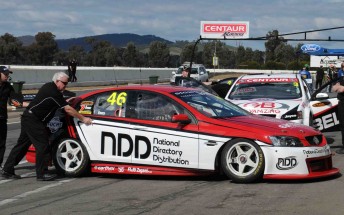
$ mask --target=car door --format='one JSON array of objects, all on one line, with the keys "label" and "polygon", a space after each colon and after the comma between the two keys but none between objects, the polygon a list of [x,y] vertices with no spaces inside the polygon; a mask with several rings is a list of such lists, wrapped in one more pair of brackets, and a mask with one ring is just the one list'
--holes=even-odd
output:
[{"label": "car door", "polygon": [[173,114],[188,114],[191,119],[193,118],[188,111],[176,102],[170,98],[161,94],[145,91],[136,91],[131,99],[136,115],[136,120],[132,121],[130,130],[132,138],[135,138],[134,146],[135,152],[132,156],[132,163],[137,164],[143,164],[157,166],[179,167],[186,168],[198,168],[198,144],[199,140],[198,127],[193,119],[190,124],[183,126],[177,123],[172,123],[171,121]]},{"label": "car door", "polygon": [[327,93],[321,93],[322,90],[327,88],[331,83],[332,82],[328,82],[322,86],[312,94],[310,103],[310,107],[313,114],[313,127],[323,132],[339,131],[340,130],[339,126],[338,113],[338,99],[335,97],[330,99]]},{"label": "car door", "polygon": [[76,128],[77,128],[80,140],[83,142],[89,153],[91,161],[92,160],[111,162],[131,163],[131,157],[133,150],[134,139],[130,135],[130,124],[123,120],[126,113],[127,99],[129,93],[123,90],[114,90],[100,93],[82,100],[76,109],[83,114],[92,116],[93,121],[93,125],[87,126],[82,123],[76,123]]}]

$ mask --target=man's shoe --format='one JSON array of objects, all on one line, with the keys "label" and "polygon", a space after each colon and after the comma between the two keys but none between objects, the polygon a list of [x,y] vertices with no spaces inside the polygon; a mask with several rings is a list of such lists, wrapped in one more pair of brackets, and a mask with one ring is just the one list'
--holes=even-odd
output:
[{"label": "man's shoe", "polygon": [[42,176],[38,176],[37,179],[37,181],[50,181],[54,180],[57,176],[56,174],[43,174]]},{"label": "man's shoe", "polygon": [[344,154],[344,148],[339,148],[341,149],[337,149],[336,152],[338,154]]},{"label": "man's shoe", "polygon": [[1,170],[1,173],[2,177],[6,178],[7,179],[21,179],[21,176],[19,175],[15,175],[17,174],[7,172],[3,170]]}]

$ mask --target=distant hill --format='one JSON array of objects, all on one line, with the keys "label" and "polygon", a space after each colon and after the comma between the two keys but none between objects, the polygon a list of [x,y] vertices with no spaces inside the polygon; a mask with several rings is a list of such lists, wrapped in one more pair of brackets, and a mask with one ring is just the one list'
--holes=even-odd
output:
[{"label": "distant hill", "polygon": [[[142,35],[142,36],[135,34],[126,33],[122,33],[120,34],[106,34],[102,35],[92,36],[91,37],[92,38],[96,39],[96,41],[106,41],[110,42],[113,46],[118,48],[125,47],[126,47],[129,42],[133,42],[136,46],[143,46],[148,45],[152,42],[155,41],[166,42],[166,44],[173,44],[173,42],[164,39],[153,35]],[[60,49],[64,50],[68,50],[70,46],[77,45],[83,46],[85,50],[89,50],[92,48],[85,41],[85,39],[89,37],[79,37],[81,38],[76,38],[66,39],[56,40]]]},{"label": "distant hill", "polygon": [[[137,46],[148,46],[151,42],[155,41],[166,42],[166,44],[171,45],[174,43],[170,41],[153,35],[140,35],[128,33],[120,33],[118,34],[108,34],[92,36],[76,38],[66,39],[56,39],[59,48],[66,51],[74,45],[82,46],[86,51],[90,50],[91,46],[84,41],[88,38],[93,38],[97,41],[107,41],[111,43],[115,47],[119,48],[126,47],[129,42],[133,42]],[[23,36],[17,38],[22,41],[24,46],[32,44],[35,40],[34,36]]]},{"label": "distant hill", "polygon": [[23,44],[23,46],[27,46],[30,45],[35,42],[35,37],[33,36],[28,35],[24,36],[17,37]]},{"label": "distant hill", "polygon": [[[129,42],[133,42],[139,51],[144,53],[148,53],[150,43],[154,41],[166,42],[170,50],[170,55],[180,55],[185,44],[190,43],[187,41],[182,41],[172,42],[157,36],[151,35],[140,35],[128,33],[119,33],[115,34],[108,34],[92,36],[76,38],[64,39],[56,39],[59,49],[66,51],[74,45],[78,45],[83,47],[87,51],[91,50],[90,45],[85,42],[86,38],[93,38],[97,41],[108,41],[117,48],[121,48],[126,47]],[[17,38],[22,42],[25,47],[35,42],[35,37],[27,35],[25,36],[21,36]],[[203,45],[201,42],[198,46],[198,50],[203,50]],[[227,46],[232,50],[237,49],[232,46]]]}]

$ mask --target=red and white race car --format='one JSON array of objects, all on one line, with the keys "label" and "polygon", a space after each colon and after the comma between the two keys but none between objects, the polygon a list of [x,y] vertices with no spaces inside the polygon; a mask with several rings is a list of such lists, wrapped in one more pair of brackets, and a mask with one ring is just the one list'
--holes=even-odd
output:
[{"label": "red and white race car", "polygon": [[[225,97],[225,99],[233,103],[254,114],[266,116],[285,120],[306,125],[312,126],[323,132],[330,131],[338,131],[339,129],[337,117],[337,108],[338,102],[337,98],[329,98],[328,93],[321,93],[319,90],[311,94],[307,83],[303,80],[299,74],[252,74],[239,77],[231,86]],[[321,88],[325,88],[331,83],[328,83]]]},{"label": "red and white race car", "polygon": [[[153,175],[180,175],[185,176],[224,173],[234,182],[247,183],[263,179],[306,179],[332,176],[338,174],[339,170],[332,166],[332,156],[330,148],[321,132],[311,127],[282,120],[254,115],[214,95],[198,89],[175,86],[149,85],[145,86],[127,86],[98,90],[78,97],[73,100],[72,104],[78,112],[93,118],[93,125],[87,126],[74,118],[67,117],[61,118],[57,116],[49,123],[49,127],[54,134],[52,141],[52,159],[57,171],[66,175],[76,177],[90,171],[96,173]],[[27,161],[35,162],[35,152],[32,146],[27,155]]]}]

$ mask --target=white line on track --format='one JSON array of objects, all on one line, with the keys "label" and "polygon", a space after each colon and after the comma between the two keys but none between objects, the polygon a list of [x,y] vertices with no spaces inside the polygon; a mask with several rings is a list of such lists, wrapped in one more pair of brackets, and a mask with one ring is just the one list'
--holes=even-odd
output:
[{"label": "white line on track", "polygon": [[21,163],[20,161],[18,165],[22,164],[27,163],[27,160],[22,160]]},{"label": "white line on track", "polygon": [[7,123],[8,125],[12,124],[16,124],[21,122],[19,121],[17,122],[13,122]]},{"label": "white line on track", "polygon": [[[28,177],[35,174],[35,172],[30,172],[28,173],[27,173],[20,175],[22,178]],[[15,180],[20,180],[18,179],[3,179],[5,180],[0,180],[0,184],[2,184]]]},{"label": "white line on track", "polygon": [[[36,173],[34,172],[28,172],[30,173],[26,173],[21,175],[20,176],[24,178],[32,175]],[[3,184],[14,180],[16,179],[2,179],[4,180],[0,180],[0,184]],[[18,165],[23,164],[28,162],[26,160],[22,160]]]},{"label": "white line on track", "polygon": [[26,192],[13,197],[8,199],[3,199],[5,200],[0,201],[0,207],[2,206],[13,202],[24,198],[33,194],[39,193],[47,190],[51,188],[59,186],[72,181],[76,179],[67,179],[69,180],[65,180],[59,181],[55,183],[44,186],[31,191]]}]

